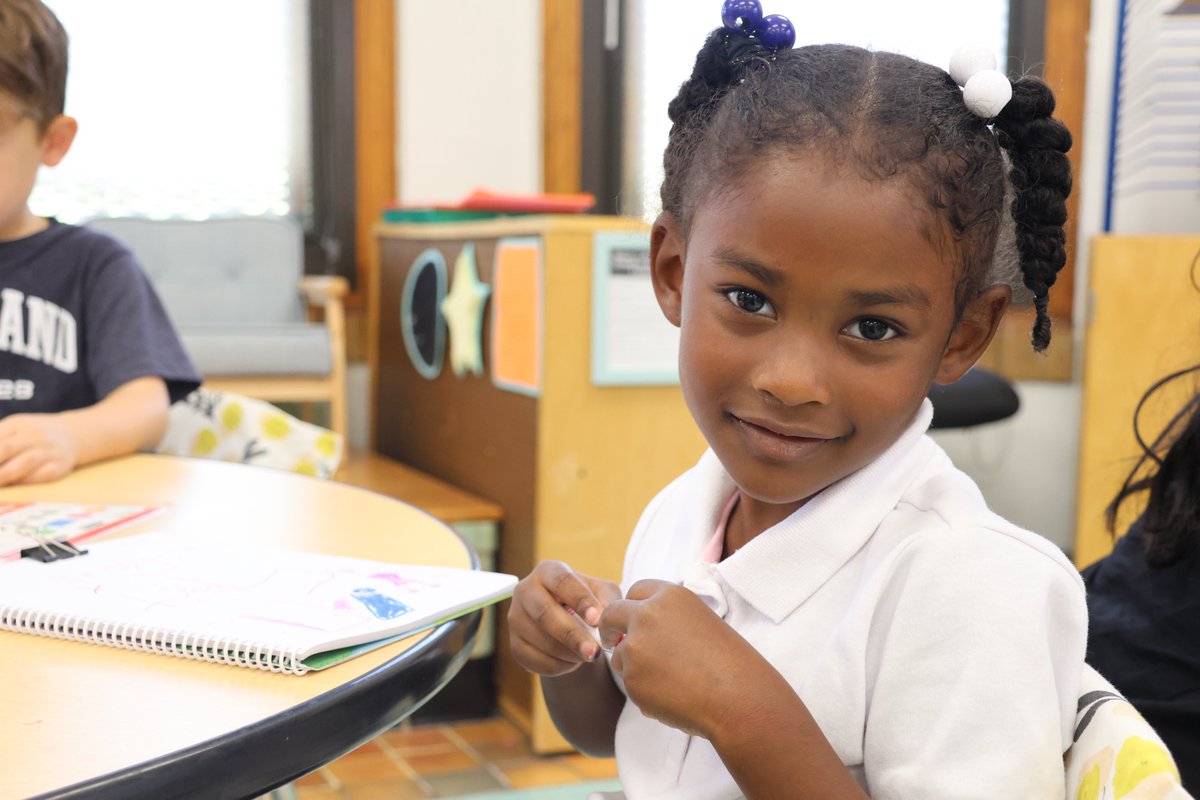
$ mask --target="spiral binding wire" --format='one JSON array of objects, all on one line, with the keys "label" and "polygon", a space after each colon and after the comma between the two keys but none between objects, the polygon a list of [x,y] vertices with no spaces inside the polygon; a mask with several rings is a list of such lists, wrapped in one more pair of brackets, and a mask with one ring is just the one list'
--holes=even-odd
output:
[{"label": "spiral binding wire", "polygon": [[254,668],[265,671],[301,675],[310,671],[294,649],[256,644],[240,639],[224,639],[179,631],[159,631],[147,626],[85,618],[78,615],[41,612],[3,605],[0,609],[0,629],[30,633],[54,638],[95,643],[141,652],[150,652],[196,660]]}]

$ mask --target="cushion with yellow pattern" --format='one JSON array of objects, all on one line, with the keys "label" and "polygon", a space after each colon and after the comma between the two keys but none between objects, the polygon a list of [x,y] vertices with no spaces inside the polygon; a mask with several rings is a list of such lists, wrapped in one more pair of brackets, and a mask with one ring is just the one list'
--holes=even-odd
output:
[{"label": "cushion with yellow pattern", "polygon": [[1067,789],[1066,797],[1070,800],[1187,800],[1192,796],[1181,786],[1179,771],[1161,738],[1129,702],[1102,676],[1092,667],[1085,664],[1073,743],[1066,753]]},{"label": "cushion with yellow pattern", "polygon": [[209,458],[283,469],[324,478],[331,477],[340,463],[344,446],[343,437],[335,432],[299,419],[267,402],[229,392],[217,392],[201,387],[171,406],[167,432],[155,451],[164,454]]}]

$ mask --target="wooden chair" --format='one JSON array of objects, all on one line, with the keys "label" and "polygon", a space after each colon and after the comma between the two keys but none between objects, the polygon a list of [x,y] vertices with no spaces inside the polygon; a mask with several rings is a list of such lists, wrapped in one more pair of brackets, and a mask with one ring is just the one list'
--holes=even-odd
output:
[{"label": "wooden chair", "polygon": [[115,237],[131,250],[153,284],[207,388],[238,393],[270,402],[329,403],[329,428],[346,437],[345,326],[342,300],[349,288],[344,277],[303,275],[303,230],[294,218],[240,217],[198,221],[127,218],[96,218],[87,225]]}]

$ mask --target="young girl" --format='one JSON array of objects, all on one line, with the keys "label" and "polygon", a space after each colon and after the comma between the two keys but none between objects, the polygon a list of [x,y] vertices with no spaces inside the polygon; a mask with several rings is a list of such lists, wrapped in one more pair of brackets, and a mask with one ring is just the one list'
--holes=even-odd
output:
[{"label": "young girl", "polygon": [[1045,85],[1033,79],[1008,80],[967,51],[954,66],[965,92],[946,72],[901,56],[836,45],[792,49],[785,20],[762,16],[755,0],[727,0],[723,26],[710,35],[668,112],[674,124],[665,156],[663,210],[651,233],[652,276],[661,309],[681,331],[679,367],[685,401],[712,449],[648,505],[628,547],[621,586],[545,561],[518,585],[509,614],[512,653],[525,668],[540,675],[549,710],[562,733],[584,753],[615,754],[623,788],[629,798],[905,798],[1061,798],[1084,652],[1086,613],[1081,577],[1056,547],[990,513],[976,487],[924,433],[931,419],[928,389],[963,376],[987,346],[1011,297],[1007,277],[1017,264],[1037,308],[1034,348],[1048,344],[1047,291],[1062,264],[1070,139]]}]

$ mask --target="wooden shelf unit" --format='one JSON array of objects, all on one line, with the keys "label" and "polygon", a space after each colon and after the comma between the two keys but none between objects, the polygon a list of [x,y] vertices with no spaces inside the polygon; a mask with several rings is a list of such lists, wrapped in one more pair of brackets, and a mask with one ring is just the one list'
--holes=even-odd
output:
[{"label": "wooden shelf unit", "polygon": [[[524,576],[540,559],[561,559],[581,571],[618,581],[629,536],[645,504],[666,484],[697,461],[705,445],[687,410],[678,386],[597,387],[591,383],[590,357],[593,236],[600,231],[647,231],[643,222],[617,217],[562,215],[499,219],[467,224],[399,224],[377,226],[379,249],[373,283],[370,328],[374,405],[373,443],[378,451],[500,505],[505,510],[497,559],[498,569]],[[451,266],[464,244],[474,243],[480,280],[490,284],[497,241],[510,237],[531,237],[540,241],[543,263],[542,387],[538,397],[506,391],[492,384],[487,361],[491,304],[486,309],[483,328],[485,367],[483,376],[455,377],[448,364],[433,381],[421,377],[407,356],[400,329],[400,305],[405,277],[419,254],[436,247]],[[529,731],[535,750],[544,753],[568,749],[548,718],[536,679],[523,671],[507,654],[507,636],[502,618],[497,649],[498,703],[507,715]]]}]

